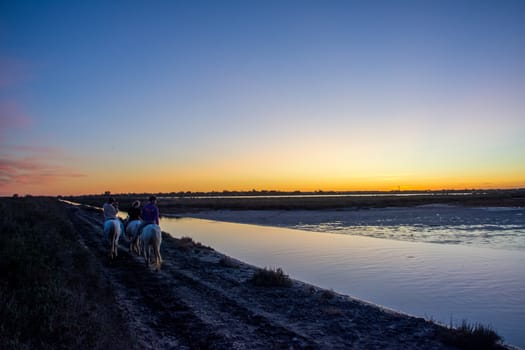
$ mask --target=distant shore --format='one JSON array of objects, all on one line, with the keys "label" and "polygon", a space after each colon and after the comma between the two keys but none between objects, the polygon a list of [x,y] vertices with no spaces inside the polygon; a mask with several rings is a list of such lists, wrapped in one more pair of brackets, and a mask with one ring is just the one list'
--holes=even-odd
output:
[{"label": "distant shore", "polygon": [[[320,210],[329,209],[333,210],[396,207],[407,207],[432,204],[441,204],[472,207],[525,207],[525,188],[515,190],[453,191],[395,192],[278,192],[274,191],[250,192],[228,192],[193,193],[189,192],[164,194],[156,194],[161,213],[168,214],[228,209],[233,210]],[[69,196],[63,198],[76,202],[97,206],[101,206],[107,198],[108,194],[103,195]],[[113,196],[120,204],[121,210],[126,210],[135,199],[146,201],[150,194],[114,194]]]}]

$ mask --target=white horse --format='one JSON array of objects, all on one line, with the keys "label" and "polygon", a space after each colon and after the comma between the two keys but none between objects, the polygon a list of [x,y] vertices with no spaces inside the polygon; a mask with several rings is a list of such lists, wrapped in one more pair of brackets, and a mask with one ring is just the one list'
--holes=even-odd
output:
[{"label": "white horse", "polygon": [[162,263],[162,259],[160,253],[160,247],[162,238],[160,226],[156,224],[149,224],[143,228],[140,238],[145,261],[147,266],[149,266],[151,254],[150,250],[153,249],[155,260],[156,270],[159,271]]},{"label": "white horse", "polygon": [[138,233],[138,229],[142,222],[141,220],[134,220],[130,222],[129,222],[126,228],[126,233],[130,241],[129,252],[135,251],[135,253],[139,255],[141,254],[140,247],[140,241]]},{"label": "white horse", "polygon": [[111,220],[106,220],[104,224],[104,235],[106,239],[109,243],[110,249],[109,257],[112,259],[118,256],[118,243],[120,236],[124,230],[123,222],[119,219],[113,219]]}]

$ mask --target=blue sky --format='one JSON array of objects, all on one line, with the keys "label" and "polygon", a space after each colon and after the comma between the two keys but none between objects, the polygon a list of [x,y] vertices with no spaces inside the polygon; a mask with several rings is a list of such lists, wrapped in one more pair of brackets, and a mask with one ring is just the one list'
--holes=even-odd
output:
[{"label": "blue sky", "polygon": [[0,6],[0,69],[1,155],[0,191],[42,194],[101,192],[108,189],[126,192],[264,188],[281,189],[368,189],[462,187],[525,187],[525,43],[525,3],[521,1],[93,1],[4,1]]}]

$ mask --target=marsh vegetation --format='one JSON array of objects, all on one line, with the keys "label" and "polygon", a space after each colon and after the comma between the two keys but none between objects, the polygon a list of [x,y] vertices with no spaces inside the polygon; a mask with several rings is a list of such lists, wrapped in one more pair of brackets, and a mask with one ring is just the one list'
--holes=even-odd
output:
[{"label": "marsh vegetation", "polygon": [[113,291],[101,273],[99,264],[93,257],[90,251],[80,244],[79,235],[68,217],[66,208],[54,198],[7,198],[0,200],[0,212],[4,213],[0,220],[0,270],[4,272],[0,284],[0,342],[3,349],[59,349],[78,348],[103,349],[134,349],[133,338],[124,328],[116,327],[122,320],[114,302]]}]

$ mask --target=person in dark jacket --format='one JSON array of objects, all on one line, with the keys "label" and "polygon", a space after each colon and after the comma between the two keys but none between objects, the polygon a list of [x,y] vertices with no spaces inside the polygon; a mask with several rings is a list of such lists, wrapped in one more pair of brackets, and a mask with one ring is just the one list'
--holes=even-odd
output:
[{"label": "person in dark jacket", "polygon": [[136,220],[140,220],[141,218],[141,204],[139,200],[135,200],[132,204],[128,211],[129,220],[128,221],[130,222]]}]

